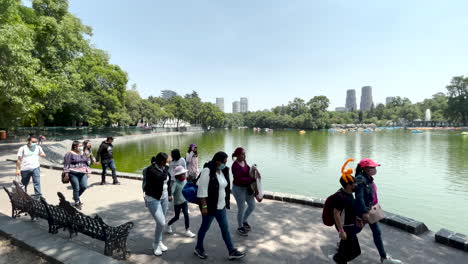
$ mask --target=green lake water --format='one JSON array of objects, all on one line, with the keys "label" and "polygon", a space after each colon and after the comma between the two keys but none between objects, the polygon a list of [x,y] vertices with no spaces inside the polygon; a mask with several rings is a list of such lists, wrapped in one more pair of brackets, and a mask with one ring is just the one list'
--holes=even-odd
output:
[{"label": "green lake water", "polygon": [[[344,134],[325,131],[309,131],[302,136],[296,131],[280,130],[272,133],[254,132],[250,129],[233,129],[191,134],[155,137],[148,139],[119,144],[117,139],[114,153],[118,171],[140,173],[144,167],[148,165],[151,157],[161,151],[170,153],[171,149],[178,148],[185,154],[190,143],[198,143],[200,158],[200,166],[212,157],[215,152],[222,150],[230,155],[236,147],[241,146],[247,150],[247,163],[257,165],[263,176],[264,190],[305,195],[315,197],[325,198],[337,190],[339,186],[340,169],[345,160],[352,157],[357,160],[368,157],[382,164],[375,178],[378,189],[380,203],[385,210],[423,221],[433,232],[443,227],[462,233],[468,234],[468,171],[468,135],[462,136],[459,131],[434,131],[415,134],[405,130],[385,131],[372,133],[352,132]],[[228,160],[229,167],[233,160]],[[356,167],[356,161],[351,167]]]}]

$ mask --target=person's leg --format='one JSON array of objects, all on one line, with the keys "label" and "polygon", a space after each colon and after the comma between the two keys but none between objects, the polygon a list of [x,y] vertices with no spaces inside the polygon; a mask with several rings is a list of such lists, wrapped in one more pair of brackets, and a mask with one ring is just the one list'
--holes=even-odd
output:
[{"label": "person's leg", "polygon": [[232,192],[236,201],[238,209],[237,218],[238,227],[240,228],[243,227],[243,220],[245,212],[245,199],[247,194],[246,189],[245,187],[241,187],[234,185],[232,189]]},{"label": "person's leg", "polygon": [[345,227],[344,229],[347,235],[347,239],[345,240],[341,240],[339,246],[337,253],[334,255],[333,259],[338,263],[346,263],[354,259],[361,254],[361,252],[359,242],[357,236],[357,229],[354,227]]},{"label": "person's leg", "polygon": [[168,223],[168,226],[170,226],[179,219],[180,213],[181,209],[182,211],[182,206],[180,205],[174,205],[174,209],[175,215]]},{"label": "person's leg", "polygon": [[374,243],[378,251],[381,258],[383,259],[387,258],[383,243],[381,231],[379,226],[377,221],[377,223],[371,224],[369,224],[373,234]]},{"label": "person's leg", "polygon": [[116,167],[114,159],[112,159],[111,161],[110,159],[109,165],[112,171],[113,184],[114,183],[118,183],[116,172]]},{"label": "person's leg", "polygon": [[87,180],[88,178],[86,174],[83,174],[79,177],[81,177],[79,183],[80,183],[79,190],[79,196],[81,196],[87,188],[88,187]]},{"label": "person's leg", "polygon": [[214,218],[214,216],[213,214],[209,214],[205,216],[202,216],[202,222],[200,228],[198,232],[198,236],[197,240],[196,249],[201,250],[199,251],[204,252],[203,242],[207,232],[209,229],[212,222]]},{"label": "person's leg", "polygon": [[79,188],[80,182],[79,184],[79,179],[76,173],[72,172],[69,173],[70,183],[73,189],[73,199],[77,204],[79,201]]},{"label": "person's leg", "polygon": [[106,181],[106,176],[108,165],[108,161],[102,160],[102,164],[101,162],[102,167],[101,182],[101,183],[105,183]]},{"label": "person's leg", "polygon": [[167,215],[169,202],[167,196],[165,199],[161,199],[161,203],[162,211],[165,217]]},{"label": "person's leg", "polygon": [[189,221],[188,204],[188,202],[184,202],[181,206],[181,208],[183,212],[185,224],[185,229],[188,230],[189,230],[190,226]]},{"label": "person's leg", "polygon": [[160,200],[152,199],[147,199],[146,204],[150,213],[155,220],[156,224],[154,236],[153,247],[153,249],[156,249],[161,241],[162,237],[163,230],[165,226],[165,221],[164,216],[163,214]]},{"label": "person's leg", "polygon": [[32,170],[32,177],[34,189],[35,195],[36,197],[40,197],[42,195],[41,193],[40,176],[40,167],[36,168],[37,169]]},{"label": "person's leg", "polygon": [[235,249],[232,242],[231,236],[229,230],[229,226],[226,212],[226,208],[222,210],[217,210],[215,216],[219,226],[220,227],[222,236],[229,253],[233,252]]},{"label": "person's leg", "polygon": [[26,193],[27,191],[27,187],[30,181],[32,174],[32,170],[27,170],[25,171],[21,171],[21,183],[23,184],[25,191]]},{"label": "person's leg", "polygon": [[246,191],[246,201],[248,206],[245,212],[243,219],[243,223],[246,223],[248,219],[248,218],[254,210],[256,205],[256,204],[255,200],[254,195],[248,195]]}]

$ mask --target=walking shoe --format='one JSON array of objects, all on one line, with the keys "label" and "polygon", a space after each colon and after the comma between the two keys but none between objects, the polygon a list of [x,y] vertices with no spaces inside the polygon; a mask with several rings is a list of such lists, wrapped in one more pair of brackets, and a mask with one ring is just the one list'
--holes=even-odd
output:
[{"label": "walking shoe", "polygon": [[157,256],[161,256],[162,255],[162,251],[159,245],[155,250],[154,248],[154,255]]},{"label": "walking shoe", "polygon": [[108,184],[106,183],[108,182],[103,181],[99,184],[104,185]]},{"label": "walking shoe", "polygon": [[392,259],[391,257],[387,257],[386,259],[381,259],[381,263],[384,264],[399,264],[403,263],[401,261],[396,259]]},{"label": "walking shoe", "polygon": [[166,229],[166,233],[171,234],[173,234],[173,231],[171,225],[168,225]]},{"label": "walking shoe", "polygon": [[209,256],[207,255],[206,255],[205,251],[200,250],[196,248],[195,247],[194,254],[196,255],[200,258],[203,259],[205,259]]},{"label": "walking shoe", "polygon": [[168,249],[162,242],[162,240],[159,244],[159,246],[162,252],[166,252]]},{"label": "walking shoe", "polygon": [[229,260],[240,259],[244,257],[245,257],[245,253],[239,251],[235,249],[235,250],[232,251],[229,255]]},{"label": "walking shoe", "polygon": [[331,263],[337,263],[334,258],[335,254],[330,254],[332,255],[328,255],[328,258]]},{"label": "walking shoe", "polygon": [[114,180],[113,185],[119,185],[122,184],[118,181],[115,181]]},{"label": "walking shoe", "polygon": [[248,236],[247,232],[248,233],[244,227],[241,227],[237,229],[237,230],[239,234],[239,235],[247,237],[245,236]]},{"label": "walking shoe", "polygon": [[81,210],[82,210],[82,203],[80,202],[75,202],[74,206],[75,206],[76,209]]},{"label": "walking shoe", "polygon": [[248,232],[252,231],[251,230],[251,226],[246,222],[244,222],[243,225],[244,229]]},{"label": "walking shoe", "polygon": [[192,238],[196,236],[194,233],[192,233],[188,228],[185,233],[185,236]]}]

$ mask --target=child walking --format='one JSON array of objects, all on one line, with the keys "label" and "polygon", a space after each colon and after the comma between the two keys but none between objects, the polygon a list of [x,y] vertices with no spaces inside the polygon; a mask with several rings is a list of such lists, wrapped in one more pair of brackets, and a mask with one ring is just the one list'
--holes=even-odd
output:
[{"label": "child walking", "polygon": [[192,238],[196,235],[189,230],[189,224],[188,203],[182,193],[182,191],[186,183],[186,174],[188,170],[182,166],[178,166],[174,169],[175,181],[172,187],[172,193],[173,197],[174,207],[175,216],[169,221],[167,229],[167,233],[172,234],[173,232],[172,228],[172,224],[176,222],[179,219],[180,211],[182,211],[184,215],[185,225],[185,231],[184,235]]}]

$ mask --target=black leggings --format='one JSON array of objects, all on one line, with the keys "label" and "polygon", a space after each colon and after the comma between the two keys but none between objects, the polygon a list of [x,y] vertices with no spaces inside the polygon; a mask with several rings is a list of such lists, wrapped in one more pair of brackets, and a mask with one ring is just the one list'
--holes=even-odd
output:
[{"label": "black leggings", "polygon": [[188,209],[188,205],[187,201],[179,205],[174,205],[175,216],[169,221],[168,225],[171,225],[179,219],[180,212],[182,209],[183,215],[184,213],[185,227],[187,229],[189,229],[189,218]]}]

